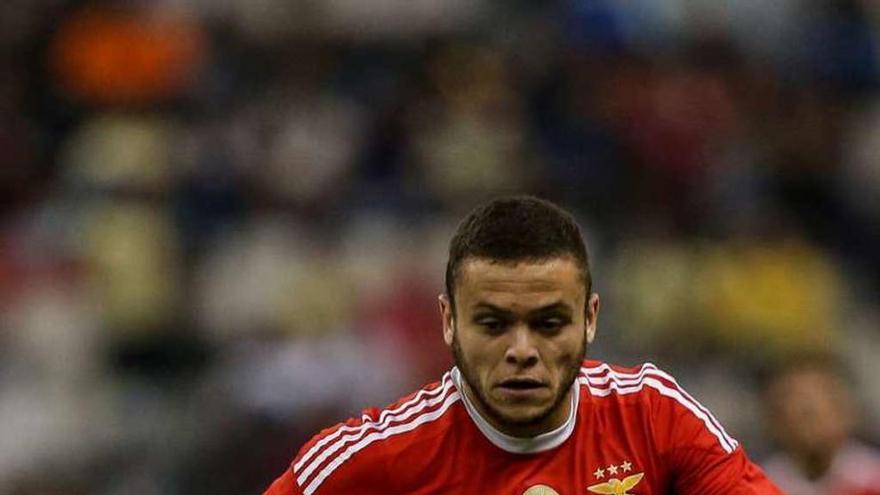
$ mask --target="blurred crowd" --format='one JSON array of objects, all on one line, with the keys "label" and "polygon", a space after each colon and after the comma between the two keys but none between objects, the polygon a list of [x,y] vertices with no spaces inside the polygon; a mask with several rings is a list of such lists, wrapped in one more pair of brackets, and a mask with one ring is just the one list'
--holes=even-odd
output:
[{"label": "blurred crowd", "polygon": [[869,0],[557,0],[85,0],[6,0],[0,5],[0,495],[257,493],[278,474],[309,435],[369,405],[382,406],[441,373],[451,363],[441,338],[436,296],[442,291],[447,241],[462,213],[493,195],[527,191],[572,208],[585,229],[604,310],[592,356],[625,364],[652,360],[676,374],[759,459],[774,447],[761,424],[763,401],[754,386],[755,371],[792,353],[822,351],[839,356],[851,371],[863,439],[880,439],[880,380],[872,362],[880,351],[880,5]]}]

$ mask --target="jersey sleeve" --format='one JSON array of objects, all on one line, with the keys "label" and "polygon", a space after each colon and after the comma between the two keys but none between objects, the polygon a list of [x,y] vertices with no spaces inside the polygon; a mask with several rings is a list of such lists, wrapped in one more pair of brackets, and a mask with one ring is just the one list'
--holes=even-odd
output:
[{"label": "jersey sleeve", "polygon": [[655,430],[661,454],[671,473],[676,493],[686,495],[782,495],[781,491],[770,482],[761,469],[749,460],[740,444],[729,435],[709,410],[691,396],[670,376],[658,370],[658,378],[653,388],[658,392],[655,396]]},{"label": "jersey sleeve", "polygon": [[377,409],[365,410],[361,418],[349,420],[319,433],[303,446],[289,467],[268,489],[263,495],[346,495],[354,493],[366,495],[376,495],[387,493],[388,479],[385,469],[386,461],[382,444],[378,439],[372,427],[379,414]]},{"label": "jersey sleeve", "polygon": [[293,468],[289,468],[269,486],[263,495],[303,495],[308,492],[317,495],[345,495],[356,494],[376,495],[389,493],[385,487],[389,486],[379,472],[372,472],[364,468],[362,464],[350,464],[341,468],[326,478],[316,481],[309,479],[301,487]]}]

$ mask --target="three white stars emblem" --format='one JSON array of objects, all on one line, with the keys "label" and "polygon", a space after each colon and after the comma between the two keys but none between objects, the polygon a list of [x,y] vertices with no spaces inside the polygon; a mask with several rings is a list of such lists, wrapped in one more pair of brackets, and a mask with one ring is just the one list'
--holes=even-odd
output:
[{"label": "three white stars emblem", "polygon": [[618,475],[618,473],[628,473],[633,471],[633,465],[629,460],[625,460],[619,464],[612,464],[605,467],[599,467],[592,473],[596,479],[603,479],[607,476],[609,477]]}]

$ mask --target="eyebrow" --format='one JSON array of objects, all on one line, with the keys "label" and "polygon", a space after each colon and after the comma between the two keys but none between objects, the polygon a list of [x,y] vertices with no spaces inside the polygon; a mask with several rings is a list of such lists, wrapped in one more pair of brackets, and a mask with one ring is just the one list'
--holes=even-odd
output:
[{"label": "eyebrow", "polygon": [[562,302],[558,302],[538,308],[529,312],[530,315],[540,315],[550,313],[560,313],[566,316],[571,316],[573,311],[569,305]]},{"label": "eyebrow", "polygon": [[[532,317],[549,313],[561,313],[566,316],[571,316],[572,310],[570,306],[562,302],[555,302],[529,311],[528,316]],[[487,310],[506,315],[512,315],[514,312],[487,302],[480,302],[474,306],[474,311]]]}]

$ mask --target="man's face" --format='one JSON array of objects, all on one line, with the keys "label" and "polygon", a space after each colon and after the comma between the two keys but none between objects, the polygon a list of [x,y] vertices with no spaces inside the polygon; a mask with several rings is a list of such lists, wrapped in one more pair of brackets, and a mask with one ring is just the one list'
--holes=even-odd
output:
[{"label": "man's face", "polygon": [[771,402],[771,427],[784,447],[797,456],[808,456],[825,455],[830,458],[839,446],[843,443],[853,427],[855,414],[853,404],[845,383],[831,374],[818,369],[806,369],[792,371],[777,379],[768,392]]},{"label": "man's face", "polygon": [[576,377],[586,350],[595,333],[599,304],[598,295],[588,296],[578,265],[571,259],[566,257],[537,262],[499,263],[479,258],[465,260],[460,266],[455,294],[455,315],[446,297],[441,297],[441,309],[444,319],[444,339],[452,348],[456,363],[464,378],[468,394],[482,414],[501,431],[517,436],[530,436],[547,431],[562,424],[568,414],[571,385]]}]

